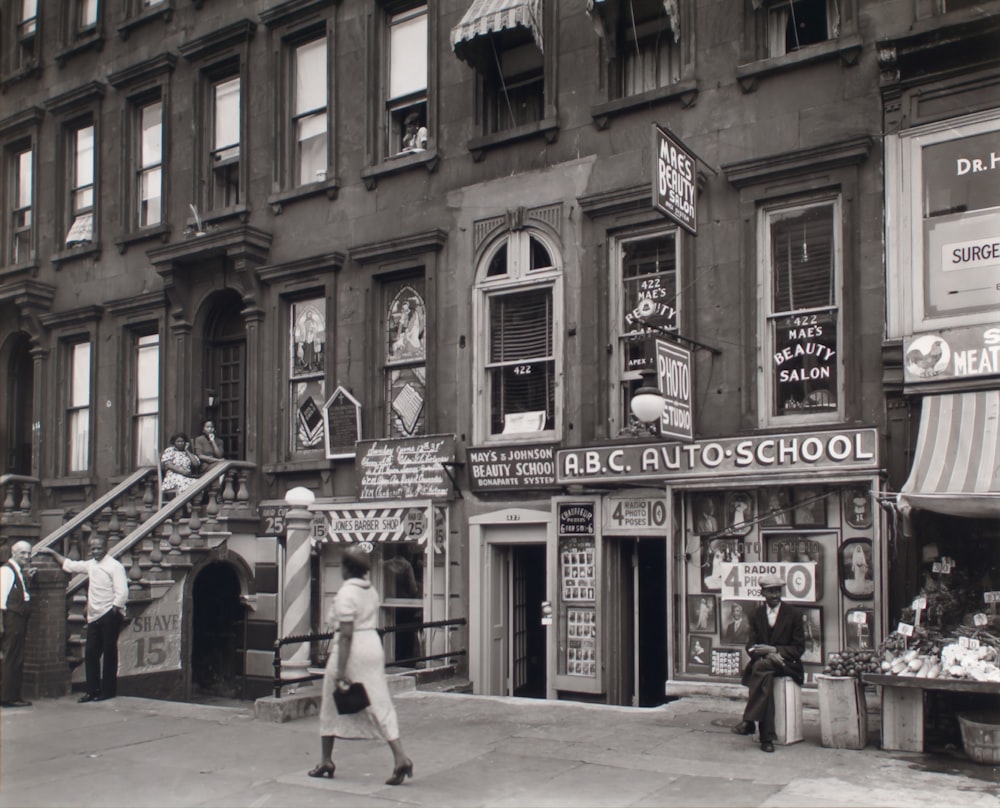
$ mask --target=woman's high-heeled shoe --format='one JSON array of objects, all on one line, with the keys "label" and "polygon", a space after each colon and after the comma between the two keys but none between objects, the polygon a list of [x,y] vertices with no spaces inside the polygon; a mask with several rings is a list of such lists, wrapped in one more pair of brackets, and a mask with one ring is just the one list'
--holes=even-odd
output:
[{"label": "woman's high-heeled shoe", "polygon": [[335,764],[332,763],[328,764],[320,764],[308,772],[308,776],[320,778],[325,777],[334,778]]},{"label": "woman's high-heeled shoe", "polygon": [[394,768],[393,772],[391,777],[385,781],[387,785],[395,786],[402,784],[405,778],[413,776],[413,765],[411,760],[407,759],[405,763]]}]

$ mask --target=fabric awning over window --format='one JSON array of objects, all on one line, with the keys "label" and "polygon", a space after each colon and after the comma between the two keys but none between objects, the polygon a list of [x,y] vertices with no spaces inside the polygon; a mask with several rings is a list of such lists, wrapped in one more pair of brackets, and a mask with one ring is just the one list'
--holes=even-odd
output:
[{"label": "fabric awning over window", "polygon": [[474,0],[459,24],[452,29],[451,40],[453,50],[458,57],[471,64],[477,63],[483,38],[491,34],[497,34],[507,30],[522,28],[530,32],[539,49],[543,51],[543,0]]},{"label": "fabric awning over window", "polygon": [[[620,5],[620,0],[587,0],[586,9],[593,21],[595,31],[599,37],[606,38],[608,34],[608,23],[604,15]],[[662,4],[669,21],[675,43],[680,40],[680,16],[678,4],[678,0],[662,0]]]},{"label": "fabric awning over window", "polygon": [[899,504],[952,515],[981,518],[1000,518],[1000,390],[989,390],[954,394],[929,395],[924,398],[916,452],[910,475],[900,493]]}]

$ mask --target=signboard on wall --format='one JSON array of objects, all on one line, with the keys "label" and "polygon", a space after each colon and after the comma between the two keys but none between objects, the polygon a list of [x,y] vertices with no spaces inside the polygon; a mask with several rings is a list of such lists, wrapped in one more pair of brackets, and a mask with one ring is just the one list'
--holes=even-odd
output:
[{"label": "signboard on wall", "polygon": [[722,584],[721,591],[723,599],[752,599],[763,600],[758,581],[763,574],[779,575],[784,582],[783,601],[812,603],[818,599],[816,583],[816,562],[756,562],[722,563]]},{"label": "signboard on wall", "polygon": [[602,535],[642,535],[665,536],[667,517],[666,498],[661,494],[657,496],[642,497],[634,496],[608,496],[602,511],[603,524]]},{"label": "signboard on wall", "polygon": [[182,610],[184,578],[174,583],[162,597],[152,602],[143,612],[124,627],[119,637],[119,676],[126,676],[181,669],[181,650]]},{"label": "signboard on wall", "polygon": [[362,500],[405,499],[443,499],[452,496],[453,486],[447,469],[455,460],[455,439],[453,435],[435,435],[416,438],[358,441],[355,464],[358,478],[358,497]]},{"label": "signboard on wall", "polygon": [[504,446],[466,449],[469,489],[474,492],[502,491],[555,486],[555,445],[514,447]]},{"label": "signboard on wall", "polygon": [[692,399],[692,355],[690,350],[662,339],[655,339],[658,387],[665,402],[659,425],[660,434],[664,437],[688,441],[693,440],[694,433]]},{"label": "signboard on wall", "polygon": [[1000,324],[953,329],[919,335],[914,335],[904,338],[904,382],[908,384],[918,384],[961,380],[968,381],[986,377],[1000,375]]},{"label": "signboard on wall", "polygon": [[697,479],[726,475],[758,475],[765,471],[771,473],[808,473],[813,471],[834,469],[844,471],[872,470],[878,468],[878,435],[874,428],[851,430],[786,434],[698,441],[687,444],[667,443],[624,445],[562,450],[557,453],[557,482],[564,484],[601,481],[606,482]]},{"label": "signboard on wall", "polygon": [[331,459],[354,457],[356,449],[356,442],[361,438],[361,404],[344,388],[339,385],[323,407],[323,412],[326,458]]},{"label": "signboard on wall", "polygon": [[655,123],[653,129],[652,199],[654,208],[667,216],[693,235],[697,235],[697,193],[696,158],[676,137]]},{"label": "signboard on wall", "polygon": [[323,514],[326,541],[343,543],[354,542],[374,544],[384,542],[409,541],[425,543],[430,535],[433,523],[433,516],[430,502],[417,503],[386,503],[380,506],[374,506],[368,503],[334,503],[313,506],[313,510]]}]

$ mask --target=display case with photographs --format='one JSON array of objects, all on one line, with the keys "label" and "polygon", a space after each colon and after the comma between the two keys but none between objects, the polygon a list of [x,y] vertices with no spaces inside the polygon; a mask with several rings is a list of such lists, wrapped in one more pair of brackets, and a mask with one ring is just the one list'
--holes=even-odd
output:
[{"label": "display case with photographs", "polygon": [[595,609],[579,608],[568,608],[566,614],[567,641],[566,674],[572,676],[595,677],[597,672],[597,630]]},{"label": "display case with photographs", "polygon": [[596,594],[596,548],[594,539],[590,537],[573,537],[560,540],[560,553],[559,562],[561,597],[564,602],[594,602]]}]

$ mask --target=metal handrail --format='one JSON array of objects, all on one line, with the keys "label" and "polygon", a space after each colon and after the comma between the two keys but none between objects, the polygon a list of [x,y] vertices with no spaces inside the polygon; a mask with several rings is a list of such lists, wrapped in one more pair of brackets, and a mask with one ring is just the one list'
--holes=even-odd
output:
[{"label": "metal handrail", "polygon": [[[293,635],[275,640],[273,645],[274,697],[280,699],[283,686],[308,682],[322,679],[324,674],[315,674],[289,679],[281,679],[281,648],[286,645],[333,639],[335,632]],[[466,626],[467,622],[466,618],[403,624],[377,629],[380,638],[389,633],[412,630],[422,630],[428,628]],[[400,664],[464,656],[468,653],[464,648],[453,651],[387,662],[386,667],[402,665]]]}]

